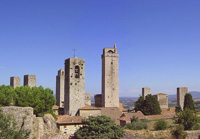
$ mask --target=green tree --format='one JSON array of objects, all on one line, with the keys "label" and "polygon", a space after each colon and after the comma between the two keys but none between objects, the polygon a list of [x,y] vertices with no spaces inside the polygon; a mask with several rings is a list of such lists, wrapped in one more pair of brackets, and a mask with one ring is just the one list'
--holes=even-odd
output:
[{"label": "green tree", "polygon": [[162,120],[157,120],[159,121],[155,122],[154,127],[155,130],[163,130],[167,129],[167,122],[165,120],[161,119]]},{"label": "green tree", "polygon": [[177,113],[177,118],[175,122],[175,123],[180,124],[182,124],[183,125],[185,130],[191,130],[193,127],[194,126],[196,125],[198,121],[198,119],[197,115],[194,113],[195,112],[189,109],[185,109],[185,110],[179,113]]},{"label": "green tree", "polygon": [[0,138],[3,139],[27,139],[29,137],[30,131],[22,129],[21,128],[18,132],[16,129],[16,125],[17,125],[15,121],[10,115],[5,115],[0,109]]},{"label": "green tree", "polygon": [[153,96],[150,94],[146,96],[145,99],[145,101],[141,96],[137,101],[135,107],[135,111],[142,111],[143,114],[148,115],[153,115],[160,114],[161,112],[160,106],[158,101],[155,96]]},{"label": "green tree", "polygon": [[82,121],[85,126],[81,127],[75,134],[75,138],[82,139],[93,139],[97,138],[110,139],[119,139],[123,137],[124,136],[124,132],[122,128],[114,123],[114,121],[112,121],[110,117],[105,116],[101,116],[93,117],[92,116],[87,119],[82,120]]},{"label": "green tree", "polygon": [[176,106],[175,108],[175,112],[178,113],[182,111],[181,107],[180,106]]},{"label": "green tree", "polygon": [[135,111],[144,111],[143,108],[144,110],[144,105],[143,107],[144,103],[144,99],[141,95],[136,102],[135,105]]},{"label": "green tree", "polygon": [[184,103],[184,110],[187,109],[193,110],[195,112],[196,111],[192,97],[193,96],[189,93],[188,92],[185,96]]},{"label": "green tree", "polygon": [[0,85],[0,106],[9,106],[11,102],[12,103],[16,106],[27,107],[32,107],[34,111],[34,115],[35,114],[38,116],[42,116],[47,113],[51,113],[54,117],[55,119],[55,115],[53,113],[52,106],[55,105],[56,101],[52,90],[48,88],[44,89],[42,86],[38,87],[32,87],[32,88],[28,86],[23,86],[15,88],[14,88],[10,86],[6,86],[2,85],[1,87]]}]

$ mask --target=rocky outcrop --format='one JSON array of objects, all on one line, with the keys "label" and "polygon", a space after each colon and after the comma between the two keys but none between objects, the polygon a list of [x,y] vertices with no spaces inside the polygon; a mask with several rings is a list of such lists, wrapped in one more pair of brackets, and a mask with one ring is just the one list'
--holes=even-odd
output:
[{"label": "rocky outcrop", "polygon": [[24,129],[30,131],[30,134],[29,138],[31,139],[35,137],[35,138],[40,139],[38,138],[47,139],[66,139],[68,138],[67,135],[63,134],[59,134],[59,130],[57,127],[56,121],[54,119],[51,114],[45,114],[45,116],[43,117],[36,117],[33,113],[33,108],[29,107],[24,107],[10,106],[8,107],[2,107],[0,108],[3,112],[5,114],[13,116],[17,124],[17,128],[16,130]]},{"label": "rocky outcrop", "polygon": [[4,113],[8,115],[12,115],[15,120],[17,124],[17,128],[16,130],[24,129],[29,131],[31,132],[30,135],[30,139],[32,139],[34,137],[33,124],[33,108],[29,107],[22,107],[11,106],[7,107],[2,107],[0,108],[3,112]]},{"label": "rocky outcrop", "polygon": [[55,120],[51,114],[45,114],[43,118],[44,124],[44,132],[47,133],[55,133],[59,132],[59,129],[58,128]]}]

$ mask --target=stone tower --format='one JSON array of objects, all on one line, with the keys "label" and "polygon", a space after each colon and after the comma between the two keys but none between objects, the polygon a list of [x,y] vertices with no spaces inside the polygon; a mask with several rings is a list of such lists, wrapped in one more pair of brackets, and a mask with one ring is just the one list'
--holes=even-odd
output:
[{"label": "stone tower", "polygon": [[183,110],[184,105],[184,101],[186,93],[188,93],[188,88],[186,87],[181,87],[177,88],[177,106],[180,106],[182,109]]},{"label": "stone tower", "polygon": [[60,107],[58,108],[64,108],[64,88],[65,74],[63,69],[62,68],[58,71],[58,75],[56,77],[56,105]]},{"label": "stone tower", "polygon": [[142,89],[142,96],[145,100],[145,97],[149,94],[151,94],[151,89],[149,87],[145,87],[143,88]]},{"label": "stone tower", "polygon": [[64,113],[70,115],[75,116],[77,113],[79,108],[81,108],[85,106],[85,61],[86,60],[75,57],[76,58],[70,58],[65,60],[65,88],[64,107]]},{"label": "stone tower", "polygon": [[117,53],[117,49],[116,44],[114,44],[114,48],[104,48],[103,50],[103,54],[101,55],[102,61],[102,106],[105,107],[119,107],[119,61],[119,54]]},{"label": "stone tower", "polygon": [[85,96],[85,104],[89,105],[90,107],[91,105],[91,97],[89,93],[86,93]]},{"label": "stone tower", "polygon": [[13,88],[20,87],[20,77],[16,77],[12,76],[14,77],[10,77],[10,86],[15,87]]},{"label": "stone tower", "polygon": [[28,85],[30,87],[35,87],[36,85],[36,75],[24,75],[24,86]]}]

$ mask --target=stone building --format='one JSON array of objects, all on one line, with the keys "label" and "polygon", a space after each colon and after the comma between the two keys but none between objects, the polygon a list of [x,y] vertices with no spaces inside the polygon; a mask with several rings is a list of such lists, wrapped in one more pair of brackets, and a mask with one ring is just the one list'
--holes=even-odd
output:
[{"label": "stone building", "polygon": [[119,61],[119,54],[117,53],[117,49],[116,44],[114,44],[114,48],[104,48],[103,50],[103,54],[101,55],[102,61],[102,107],[119,107]]},{"label": "stone building", "polygon": [[154,95],[157,99],[160,105],[160,108],[168,108],[168,95],[167,94],[159,93]]},{"label": "stone building", "polygon": [[65,83],[64,85],[65,77],[65,73],[63,69],[62,68],[58,71],[58,75],[56,77],[56,105],[60,107],[58,108],[64,108],[64,87]]},{"label": "stone building", "polygon": [[95,107],[102,107],[102,95],[100,94],[96,94],[95,96],[94,94],[95,103]]},{"label": "stone building", "polygon": [[91,105],[91,97],[89,93],[86,93],[85,96],[85,104],[92,106]]},{"label": "stone building", "polygon": [[145,100],[145,97],[149,94],[151,94],[151,89],[149,87],[145,87],[143,88],[142,89],[142,96]]},{"label": "stone building", "polygon": [[12,76],[14,77],[10,77],[10,86],[15,87],[13,88],[20,87],[20,77],[16,77]]},{"label": "stone building", "polygon": [[184,101],[186,93],[188,93],[188,88],[186,87],[178,87],[177,90],[177,106],[180,106],[182,109],[183,110],[184,105]]},{"label": "stone building", "polygon": [[85,61],[86,60],[75,57],[76,58],[70,58],[65,60],[65,87],[64,106],[64,113],[69,115],[74,116],[76,115],[79,109],[85,106]]},{"label": "stone building", "polygon": [[36,85],[36,75],[24,75],[24,86],[28,86],[27,85],[30,87],[35,87]]}]

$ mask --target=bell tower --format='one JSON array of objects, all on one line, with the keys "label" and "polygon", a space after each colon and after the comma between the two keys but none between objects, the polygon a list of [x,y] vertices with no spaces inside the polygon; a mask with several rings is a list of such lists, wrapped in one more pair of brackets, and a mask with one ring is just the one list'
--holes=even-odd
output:
[{"label": "bell tower", "polygon": [[102,106],[105,107],[119,107],[119,54],[117,53],[117,49],[116,44],[114,44],[114,48],[104,48],[103,50],[103,54],[101,55],[102,63]]}]

